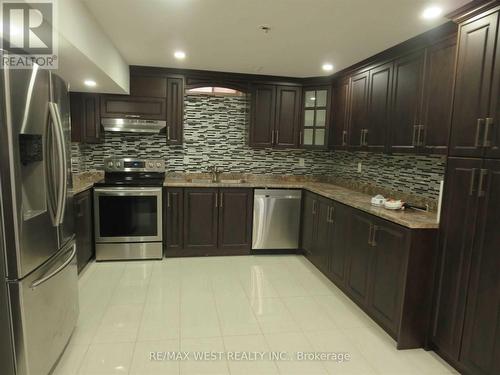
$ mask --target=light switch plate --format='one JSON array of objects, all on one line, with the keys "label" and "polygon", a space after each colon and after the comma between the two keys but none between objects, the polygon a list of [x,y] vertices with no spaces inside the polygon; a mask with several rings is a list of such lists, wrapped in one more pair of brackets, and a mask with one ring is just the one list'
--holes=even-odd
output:
[{"label": "light switch plate", "polygon": [[298,163],[300,167],[305,167],[305,159],[303,158],[299,158],[299,163]]},{"label": "light switch plate", "polygon": [[357,168],[357,172],[360,173],[362,172],[362,163],[360,162],[358,162]]}]

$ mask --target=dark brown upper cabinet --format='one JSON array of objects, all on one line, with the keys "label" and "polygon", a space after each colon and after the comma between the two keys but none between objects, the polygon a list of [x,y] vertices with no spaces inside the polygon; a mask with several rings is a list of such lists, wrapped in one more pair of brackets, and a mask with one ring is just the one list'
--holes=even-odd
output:
[{"label": "dark brown upper cabinet", "polygon": [[390,152],[414,152],[419,144],[419,129],[421,129],[420,122],[423,94],[425,55],[425,50],[418,51],[394,61],[394,75],[392,95],[392,106],[390,122]]},{"label": "dark brown upper cabinet", "polygon": [[368,127],[368,110],[369,88],[369,70],[355,75],[351,77],[350,97],[349,101],[350,105],[349,118],[349,148],[355,150],[364,148],[366,144],[365,138]]},{"label": "dark brown upper cabinet", "polygon": [[252,93],[252,97],[250,135],[249,140],[252,147],[260,148],[265,147],[294,148],[298,146],[300,116],[301,88],[297,86],[258,84],[253,86]]},{"label": "dark brown upper cabinet", "polygon": [[110,118],[127,118],[134,119],[157,120],[166,120],[166,98],[146,97],[137,97],[122,95],[101,95],[101,117]]},{"label": "dark brown upper cabinet", "polygon": [[417,130],[417,145],[424,153],[439,154],[446,154],[448,150],[448,143],[451,120],[451,114],[453,98],[453,86],[456,56],[456,36],[454,35],[427,48],[424,89],[424,98],[420,126]]},{"label": "dark brown upper cabinet", "polygon": [[253,87],[251,101],[252,99],[252,106],[250,132],[250,145],[253,147],[272,147],[274,144],[274,135],[276,92],[276,87],[273,85],[266,85],[254,85]]},{"label": "dark brown upper cabinet", "polygon": [[370,70],[369,75],[369,91],[368,114],[368,119],[364,136],[364,146],[370,151],[384,151],[387,143],[387,125],[389,121],[390,112],[391,98],[393,63],[391,62],[377,67]]},{"label": "dark brown upper cabinet", "polygon": [[498,92],[500,81],[500,76],[498,66],[500,62],[500,51],[497,47],[498,39],[497,33],[499,13],[497,9],[475,17],[461,24],[459,30],[457,64],[450,144],[450,156],[474,156],[479,157],[485,155],[492,157],[500,157],[499,144],[500,131],[498,126],[499,116]]},{"label": "dark brown upper cabinet", "polygon": [[166,107],[167,115],[166,122],[167,120],[166,128],[167,144],[175,145],[182,144],[183,140],[183,128],[184,106],[184,78],[169,78],[167,80],[167,103]]},{"label": "dark brown upper cabinet", "polygon": [[300,118],[301,88],[292,86],[278,86],[276,92],[276,109],[275,132],[275,146],[283,148],[293,148],[298,146],[298,141]]},{"label": "dark brown upper cabinet", "polygon": [[305,148],[324,148],[328,147],[328,136],[330,120],[331,89],[330,86],[319,86],[315,87],[303,87],[303,103],[302,114],[303,112],[302,128],[300,132],[300,143]]},{"label": "dark brown upper cabinet", "polygon": [[130,78],[130,95],[136,97],[148,97],[165,98],[167,95],[167,80],[165,77],[151,76],[146,76],[132,75]]},{"label": "dark brown upper cabinet", "polygon": [[100,113],[99,94],[71,92],[70,97],[71,125],[72,125],[71,134],[71,138],[73,142],[92,143],[99,143],[103,141],[103,132],[100,123]]},{"label": "dark brown upper cabinet", "polygon": [[346,149],[349,143],[349,110],[350,88],[350,79],[347,77],[336,82],[333,87],[332,103],[331,104],[332,108],[331,121],[331,130],[329,133],[329,144],[335,149]]}]

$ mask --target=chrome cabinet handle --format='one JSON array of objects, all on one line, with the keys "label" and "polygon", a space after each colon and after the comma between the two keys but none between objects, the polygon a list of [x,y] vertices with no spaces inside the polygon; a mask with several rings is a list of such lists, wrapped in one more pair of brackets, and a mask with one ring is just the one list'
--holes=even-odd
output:
[{"label": "chrome cabinet handle", "polygon": [[372,235],[372,239],[371,244],[374,248],[375,247],[377,246],[376,240],[376,237],[378,229],[378,227],[377,225],[373,225]]},{"label": "chrome cabinet handle", "polygon": [[472,196],[474,192],[475,178],[477,169],[476,168],[472,168],[471,171],[471,175],[469,191],[469,195]]},{"label": "chrome cabinet handle", "polygon": [[342,137],[342,146],[348,145],[347,144],[347,131],[345,130],[343,130]]},{"label": "chrome cabinet handle", "polygon": [[275,141],[275,133],[273,129],[271,136],[272,134],[272,138],[271,143],[273,146],[275,144],[274,139]]},{"label": "chrome cabinet handle", "polygon": [[493,118],[489,117],[485,119],[485,130],[483,142],[483,147],[490,147],[492,146],[492,142],[489,139],[490,130],[492,130],[494,123]]},{"label": "chrome cabinet handle", "polygon": [[364,140],[364,129],[361,130],[360,141],[360,146],[363,146],[364,142],[363,144]]},{"label": "chrome cabinet handle", "polygon": [[316,213],[316,200],[313,200],[312,213],[314,216]]},{"label": "chrome cabinet handle", "polygon": [[370,223],[369,229],[368,240],[368,244],[371,245],[372,245],[371,240],[372,238],[373,224]]},{"label": "chrome cabinet handle", "polygon": [[299,145],[302,145],[303,143],[303,133],[301,130],[299,133]]},{"label": "chrome cabinet handle", "polygon": [[417,144],[417,140],[416,142],[417,137],[416,134],[418,129],[418,125],[414,125],[413,129],[412,144],[415,147]]},{"label": "chrome cabinet handle", "polygon": [[167,208],[170,208],[170,192],[167,192]]},{"label": "chrome cabinet handle", "polygon": [[276,144],[279,144],[279,130],[276,130]]},{"label": "chrome cabinet handle", "polygon": [[332,223],[334,223],[333,215],[334,217],[335,207],[332,206],[330,209],[330,223],[334,224]]},{"label": "chrome cabinet handle", "polygon": [[480,138],[481,128],[482,126],[485,122],[485,120],[481,118],[479,118],[478,120],[477,118],[476,128],[475,147],[477,148],[482,146],[480,143]]},{"label": "chrome cabinet handle", "polygon": [[128,118],[138,118],[142,117],[140,115],[126,114],[125,117]]},{"label": "chrome cabinet handle", "polygon": [[417,140],[417,145],[420,146],[424,146],[425,130],[425,125],[419,125],[418,135]]},{"label": "chrome cabinet handle", "polygon": [[367,129],[365,129],[364,136],[364,146],[368,146],[367,135],[368,137],[369,130]]},{"label": "chrome cabinet handle", "polygon": [[478,197],[484,197],[486,194],[487,193],[483,190],[484,186],[484,182],[485,178],[488,174],[488,170],[486,169],[481,169],[480,171],[480,175],[478,189]]},{"label": "chrome cabinet handle", "polygon": [[222,191],[220,194],[220,207],[224,207],[223,206],[224,193]]},{"label": "chrome cabinet handle", "polygon": [[170,126],[167,126],[167,140],[170,140]]},{"label": "chrome cabinet handle", "polygon": [[219,207],[218,206],[218,193],[215,193],[215,208]]}]

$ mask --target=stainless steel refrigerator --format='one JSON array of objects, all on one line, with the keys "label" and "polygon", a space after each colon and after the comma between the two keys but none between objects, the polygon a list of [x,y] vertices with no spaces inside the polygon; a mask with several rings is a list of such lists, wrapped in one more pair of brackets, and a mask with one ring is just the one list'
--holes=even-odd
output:
[{"label": "stainless steel refrigerator", "polygon": [[45,375],[49,373],[65,348],[75,326],[78,315],[78,284],[73,214],[72,180],[71,175],[69,96],[66,83],[54,73],[36,68],[30,69],[0,70],[0,241],[0,268],[0,358],[2,362],[1,374],[32,375]]}]

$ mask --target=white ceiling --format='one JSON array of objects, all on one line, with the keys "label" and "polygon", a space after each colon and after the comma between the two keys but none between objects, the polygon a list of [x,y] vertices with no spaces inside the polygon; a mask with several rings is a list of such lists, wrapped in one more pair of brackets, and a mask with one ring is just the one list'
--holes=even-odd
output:
[{"label": "white ceiling", "polygon": [[[445,22],[445,17],[431,21],[420,18],[421,11],[430,4],[442,5],[446,12],[458,8],[470,0],[135,0],[82,0],[128,64],[135,65],[170,67],[302,77],[325,75],[320,66],[325,62],[332,62],[337,71]],[[183,50],[188,54],[184,61],[175,60],[172,53],[178,49]],[[271,26],[271,30],[267,35],[257,28],[261,25]]]}]

